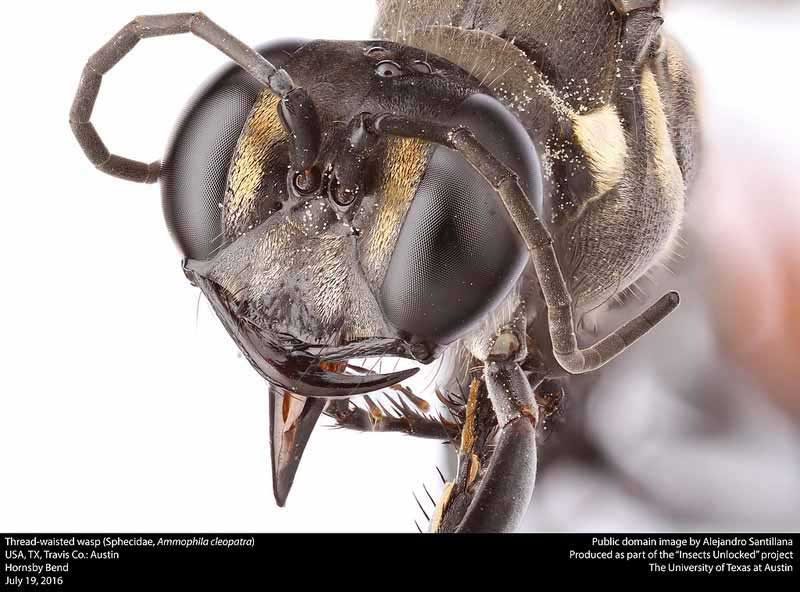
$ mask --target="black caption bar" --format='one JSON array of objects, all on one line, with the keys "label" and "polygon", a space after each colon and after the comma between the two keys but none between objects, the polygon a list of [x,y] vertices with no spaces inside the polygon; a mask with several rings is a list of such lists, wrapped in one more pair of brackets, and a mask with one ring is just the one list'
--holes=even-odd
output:
[{"label": "black caption bar", "polygon": [[531,535],[473,535],[469,536],[216,534],[0,534],[3,562],[0,580],[3,590],[84,590],[96,587],[115,589],[121,585],[147,587],[230,584],[257,581],[269,582],[269,577],[296,575],[305,584],[309,576],[339,577],[344,572],[354,575],[364,569],[364,577],[388,564],[405,574],[423,564],[439,570],[447,580],[478,575],[474,570],[486,570],[486,574],[512,568],[519,575],[597,575],[662,577],[681,576],[743,576],[794,577],[798,576],[798,534],[708,534],[674,535],[657,534]]}]

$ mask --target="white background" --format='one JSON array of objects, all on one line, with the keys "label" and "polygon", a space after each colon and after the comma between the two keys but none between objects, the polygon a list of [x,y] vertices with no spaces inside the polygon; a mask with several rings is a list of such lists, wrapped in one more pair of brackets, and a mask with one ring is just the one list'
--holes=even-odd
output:
[{"label": "white background", "polygon": [[[413,519],[422,517],[411,495],[425,482],[436,496],[442,445],[393,435],[363,435],[323,429],[313,435],[285,510],[275,508],[269,471],[267,397],[264,383],[242,358],[204,301],[198,305],[198,293],[182,276],[179,254],[163,223],[158,186],[128,183],[96,172],[83,155],[68,128],[68,111],[86,59],[135,15],[200,10],[252,46],[281,37],[369,38],[374,11],[372,1],[325,2],[308,0],[241,2],[139,0],[126,2],[14,3],[4,7],[2,110],[3,189],[2,344],[0,383],[0,530],[349,531],[414,531]],[[204,80],[227,61],[224,55],[189,35],[141,42],[104,80],[93,120],[111,151],[147,162],[160,158],[182,107]]]}]

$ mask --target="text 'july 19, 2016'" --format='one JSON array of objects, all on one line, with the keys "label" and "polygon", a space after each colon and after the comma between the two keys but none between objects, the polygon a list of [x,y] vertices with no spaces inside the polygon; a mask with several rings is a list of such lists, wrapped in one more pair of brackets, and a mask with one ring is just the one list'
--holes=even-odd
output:
[{"label": "text 'july 19, 2016'", "polygon": [[252,548],[255,542],[252,537],[198,536],[106,536],[100,537],[27,535],[23,536],[4,536],[2,588],[62,587],[68,584],[76,572],[94,570],[102,563],[117,562],[127,553],[175,551],[195,549],[206,550],[215,549]]}]

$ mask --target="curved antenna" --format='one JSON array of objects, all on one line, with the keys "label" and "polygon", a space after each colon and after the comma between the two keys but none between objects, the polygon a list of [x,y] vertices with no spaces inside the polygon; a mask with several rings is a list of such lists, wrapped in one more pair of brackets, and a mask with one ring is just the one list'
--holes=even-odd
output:
[{"label": "curved antenna", "polygon": [[159,177],[161,166],[159,160],[149,164],[119,156],[109,152],[90,120],[99,91],[103,75],[116,65],[141,39],[153,37],[190,33],[206,41],[224,53],[277,96],[284,98],[296,88],[287,71],[276,67],[254,50],[217,25],[201,12],[144,16],[137,17],[124,27],[89,59],[83,71],[70,113],[70,125],[83,151],[96,168],[110,175],[135,182],[154,183]]}]

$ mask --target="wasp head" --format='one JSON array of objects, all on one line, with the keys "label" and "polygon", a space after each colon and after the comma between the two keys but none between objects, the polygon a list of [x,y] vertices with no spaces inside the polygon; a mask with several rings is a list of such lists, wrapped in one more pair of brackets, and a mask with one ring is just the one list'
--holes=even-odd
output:
[{"label": "wasp head", "polygon": [[[325,371],[319,363],[389,354],[429,363],[444,347],[466,333],[509,292],[526,264],[527,254],[492,186],[455,151],[420,139],[379,135],[371,123],[378,114],[400,115],[416,121],[467,127],[505,159],[534,196],[540,193],[538,161],[527,134],[515,118],[468,73],[444,59],[395,43],[313,41],[264,50],[272,60],[280,60],[296,85],[283,99],[263,90],[244,92],[235,72],[218,77],[198,99],[179,128],[162,177],[168,221],[186,256],[186,275],[205,292],[225,326],[258,371],[272,383],[305,396],[346,396],[371,391],[406,378],[410,372],[352,377]],[[230,111],[248,103],[234,93],[253,98],[240,127],[230,124]],[[215,181],[189,192],[186,187],[202,176],[216,175]],[[220,136],[229,143],[229,159],[220,158]]]}]

